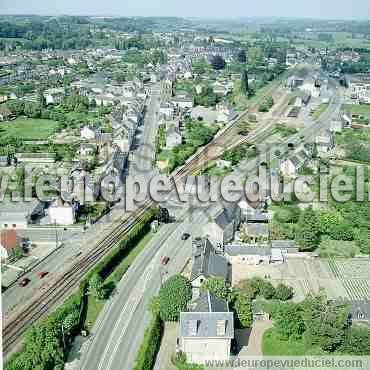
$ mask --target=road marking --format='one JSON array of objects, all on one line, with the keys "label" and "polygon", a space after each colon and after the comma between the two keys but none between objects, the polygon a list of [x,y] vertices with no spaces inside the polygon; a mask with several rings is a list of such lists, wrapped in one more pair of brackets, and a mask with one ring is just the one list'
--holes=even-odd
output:
[{"label": "road marking", "polygon": [[[108,363],[106,369],[108,370],[110,369],[118,349],[118,348],[122,341],[123,336],[124,336],[129,325],[132,317],[137,307],[143,296],[147,283],[149,280],[149,276],[154,268],[154,260],[147,268],[144,273],[144,274],[138,283],[139,289],[142,282],[143,286],[139,290],[138,295],[134,295],[133,299],[133,303],[130,311],[128,316],[125,315],[127,320],[124,325],[121,329],[121,334],[120,334],[113,350],[110,355]],[[121,313],[119,321],[121,321],[123,312]],[[100,370],[100,365],[98,369]]]}]

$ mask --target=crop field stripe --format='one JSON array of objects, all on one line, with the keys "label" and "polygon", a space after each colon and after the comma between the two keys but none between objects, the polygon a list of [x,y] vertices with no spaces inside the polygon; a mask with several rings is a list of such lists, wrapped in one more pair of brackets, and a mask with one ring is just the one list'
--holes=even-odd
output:
[{"label": "crop field stripe", "polygon": [[329,257],[328,262],[329,266],[331,270],[335,277],[339,277],[339,273],[337,265],[334,259],[330,258]]},{"label": "crop field stripe", "polygon": [[369,299],[370,297],[370,289],[369,282],[365,280],[359,279],[342,279],[342,282],[345,289],[351,300],[356,300]]}]

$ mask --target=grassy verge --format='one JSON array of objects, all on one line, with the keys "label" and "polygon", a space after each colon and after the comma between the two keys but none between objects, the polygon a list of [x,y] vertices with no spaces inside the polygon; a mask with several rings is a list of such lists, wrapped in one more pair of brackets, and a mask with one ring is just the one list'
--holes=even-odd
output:
[{"label": "grassy verge", "polygon": [[329,106],[329,104],[327,103],[323,103],[321,104],[320,104],[313,114],[312,116],[314,120],[318,120],[321,116],[327,109]]},{"label": "grassy verge", "polygon": [[[119,282],[132,264],[137,256],[142,252],[148,243],[152,239],[153,235],[149,230],[142,238],[128,253],[117,266],[112,269],[111,273],[105,278],[104,283],[104,288],[107,293],[107,299],[113,291],[115,287]],[[100,313],[104,307],[105,300],[98,300],[93,296],[89,295],[87,298],[87,303],[85,323],[85,328],[90,332],[94,326],[97,319]]]},{"label": "grassy verge", "polygon": [[365,105],[349,104],[345,104],[341,107],[344,111],[348,111],[352,114],[356,114],[363,115],[369,117],[370,117],[370,105]]},{"label": "grassy verge", "polygon": [[104,301],[97,300],[96,298],[92,296],[88,296],[87,301],[87,309],[85,321],[84,325],[88,332],[91,332],[92,328],[93,328],[98,317],[100,313],[104,306]]}]

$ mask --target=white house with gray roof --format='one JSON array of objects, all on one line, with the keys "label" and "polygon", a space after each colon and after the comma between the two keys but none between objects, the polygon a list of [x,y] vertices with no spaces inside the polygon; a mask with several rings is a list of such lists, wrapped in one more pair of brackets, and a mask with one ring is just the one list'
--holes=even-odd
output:
[{"label": "white house with gray roof", "polygon": [[230,311],[227,303],[208,292],[203,294],[191,304],[189,312],[180,312],[180,334],[179,343],[181,351],[186,354],[187,363],[203,364],[209,360],[228,360],[230,356],[231,341],[234,337],[234,321],[233,312]]},{"label": "white house with gray roof", "polygon": [[225,246],[225,256],[231,264],[246,264],[250,265],[269,264],[271,263],[271,249],[267,247],[258,246],[254,245],[242,244],[231,244]]}]

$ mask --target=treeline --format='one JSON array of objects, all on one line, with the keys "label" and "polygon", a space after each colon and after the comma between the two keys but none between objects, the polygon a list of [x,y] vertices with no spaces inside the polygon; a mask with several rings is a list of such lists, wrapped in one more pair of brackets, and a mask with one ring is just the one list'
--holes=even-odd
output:
[{"label": "treeline", "polygon": [[35,20],[15,21],[16,22],[4,21],[0,22],[0,38],[14,39],[13,45],[32,50],[53,49],[80,49],[85,48],[93,44],[93,36],[89,29],[82,21],[78,22],[72,17],[62,18],[58,18],[48,19],[44,21]]},{"label": "treeline", "polygon": [[[295,239],[300,247],[300,251],[313,251],[317,249],[323,241],[331,240],[340,241],[353,242],[362,254],[370,254],[370,235],[369,231],[370,217],[370,208],[366,202],[357,202],[354,194],[348,202],[338,202],[331,198],[329,198],[327,210],[314,210],[311,206],[302,211],[297,204],[297,200],[292,196],[292,200],[290,204],[281,204],[274,214],[272,225],[272,239]],[[344,175],[351,177],[355,183],[355,168],[345,168]],[[369,173],[365,171],[365,181],[369,180]]]},{"label": "treeline", "polygon": [[[308,296],[302,303],[294,303],[292,302],[276,304],[271,306],[271,312],[274,323],[274,328],[265,333],[264,342],[270,337],[274,336],[280,341],[290,341],[304,345],[306,355],[325,355],[329,354],[344,355],[356,355],[361,356],[370,354],[370,331],[368,327],[364,326],[353,325],[349,311],[349,307],[342,303],[329,300],[321,294],[320,296]],[[274,349],[279,351],[279,355],[288,355],[281,352],[281,346]],[[266,355],[273,355],[269,353],[263,353]]]}]

